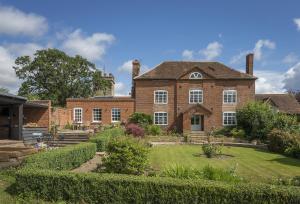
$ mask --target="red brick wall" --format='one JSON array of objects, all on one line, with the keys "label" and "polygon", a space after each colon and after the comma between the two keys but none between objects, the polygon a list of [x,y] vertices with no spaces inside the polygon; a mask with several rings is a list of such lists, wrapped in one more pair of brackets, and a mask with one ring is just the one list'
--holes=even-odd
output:
[{"label": "red brick wall", "polygon": [[111,118],[111,112],[112,108],[120,108],[121,110],[121,121],[127,121],[128,117],[134,112],[134,99],[133,99],[129,97],[113,97],[115,98],[110,98],[104,99],[106,98],[92,99],[94,98],[88,99],[67,99],[67,109],[71,111],[71,124],[73,120],[73,109],[76,108],[82,108],[83,110],[83,124],[86,124],[97,125],[97,123],[93,123],[92,112],[94,108],[98,108],[102,109],[102,124],[106,125],[112,123]]},{"label": "red brick wall", "polygon": [[38,107],[28,107],[24,106],[23,112],[24,116],[24,125],[26,125],[28,123],[35,123],[40,127],[46,127],[49,129],[51,125],[51,101],[47,100],[41,100],[37,101],[30,101],[28,102],[34,103],[46,105],[48,106],[48,108]]},{"label": "red brick wall", "polygon": [[52,123],[56,125],[60,128],[64,128],[68,123],[71,124],[72,124],[72,110],[65,108],[56,107],[52,109],[52,114],[51,119],[52,117]]},{"label": "red brick wall", "polygon": [[[189,89],[194,88],[199,88],[203,90],[203,106],[212,113],[210,115],[205,111],[197,111],[194,113],[204,115],[204,131],[210,131],[213,127],[217,128],[222,126],[223,120],[222,115],[223,111],[234,111],[249,101],[255,99],[255,80],[217,80],[213,79],[193,80],[187,80],[183,75],[183,79],[175,81],[176,80],[136,80],[136,92],[135,111],[142,112],[152,115],[157,111],[163,111],[168,112],[168,128],[172,128],[176,126],[178,130],[186,129],[188,132],[190,129],[190,114],[184,116],[182,113],[191,107],[196,105],[194,104],[189,104]],[[237,90],[237,105],[223,105],[223,89],[233,89]],[[154,104],[154,90],[168,90],[168,104],[160,105]]]}]

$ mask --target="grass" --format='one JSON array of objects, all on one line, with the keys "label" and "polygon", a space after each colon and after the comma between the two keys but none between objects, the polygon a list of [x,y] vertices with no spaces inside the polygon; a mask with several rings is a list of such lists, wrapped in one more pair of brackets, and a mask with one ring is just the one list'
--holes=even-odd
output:
[{"label": "grass", "polygon": [[283,155],[272,153],[266,151],[249,148],[237,147],[222,147],[223,154],[231,155],[225,158],[215,158],[209,159],[202,155],[203,154],[201,146],[197,145],[168,145],[164,146],[156,146],[151,149],[150,156],[150,163],[153,168],[159,170],[175,165],[181,165],[201,169],[207,165],[219,168],[230,168],[237,165],[237,174],[249,181],[261,181],[265,182],[280,177],[291,177],[300,175],[300,160],[283,156]]}]

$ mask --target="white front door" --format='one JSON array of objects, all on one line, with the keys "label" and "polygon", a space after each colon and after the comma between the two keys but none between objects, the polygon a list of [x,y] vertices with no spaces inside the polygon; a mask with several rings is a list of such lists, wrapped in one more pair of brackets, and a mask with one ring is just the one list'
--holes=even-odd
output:
[{"label": "white front door", "polygon": [[194,131],[201,131],[201,116],[199,115],[193,115],[191,118],[191,130]]}]

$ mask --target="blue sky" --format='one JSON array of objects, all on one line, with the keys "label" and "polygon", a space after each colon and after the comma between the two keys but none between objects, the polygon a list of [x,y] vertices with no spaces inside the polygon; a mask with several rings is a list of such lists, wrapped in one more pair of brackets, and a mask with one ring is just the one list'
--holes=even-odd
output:
[{"label": "blue sky", "polygon": [[16,78],[12,69],[14,59],[21,55],[32,55],[36,49],[50,48],[54,47],[63,50],[71,55],[78,54],[82,55],[97,65],[97,67],[113,73],[116,79],[116,92],[120,95],[128,94],[131,86],[130,60],[137,58],[142,62],[143,72],[166,60],[220,61],[233,68],[244,71],[245,67],[245,55],[249,52],[255,52],[255,74],[260,78],[257,82],[257,92],[272,93],[282,92],[288,89],[300,89],[300,85],[297,81],[300,77],[300,1],[273,1],[269,0],[261,1],[254,0],[250,1],[231,0],[225,1],[181,1],[177,0],[169,1],[142,0],[138,1],[78,1],[64,0],[56,1],[45,0],[41,1],[33,0],[20,1],[6,0],[0,0],[0,86],[9,88],[12,92],[16,91],[20,82]]}]

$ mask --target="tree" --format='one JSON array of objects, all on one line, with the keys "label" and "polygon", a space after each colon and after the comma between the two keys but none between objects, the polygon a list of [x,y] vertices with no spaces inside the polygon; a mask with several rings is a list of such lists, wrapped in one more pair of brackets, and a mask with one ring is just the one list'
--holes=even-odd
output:
[{"label": "tree", "polygon": [[300,103],[300,90],[294,91],[291,90],[287,92],[291,94],[293,95],[294,95],[294,96],[299,103]]},{"label": "tree", "polygon": [[9,93],[9,90],[7,88],[1,87],[0,88],[0,93]]},{"label": "tree", "polygon": [[104,88],[108,85],[101,76],[101,72],[95,68],[95,65],[78,55],[72,57],[57,49],[48,49],[46,50],[39,50],[34,54],[34,58],[32,59],[28,56],[21,56],[16,59],[14,68],[18,77],[23,81],[19,90],[18,94],[22,96],[43,99],[50,99],[54,105],[64,106],[67,98],[82,97],[92,97],[95,91],[94,85],[98,88]]}]

